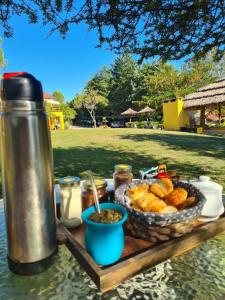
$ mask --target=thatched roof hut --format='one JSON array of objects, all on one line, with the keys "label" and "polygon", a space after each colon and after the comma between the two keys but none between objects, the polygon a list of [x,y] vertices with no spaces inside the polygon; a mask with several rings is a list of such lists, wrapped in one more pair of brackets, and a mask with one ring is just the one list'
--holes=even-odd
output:
[{"label": "thatched roof hut", "polygon": [[121,113],[121,115],[125,117],[128,116],[130,117],[130,123],[131,121],[132,116],[135,116],[137,113],[138,112],[130,108],[127,109],[127,110]]},{"label": "thatched roof hut", "polygon": [[121,113],[121,115],[126,116],[132,116],[137,114],[137,111],[134,110],[130,108],[127,109],[127,110]]},{"label": "thatched roof hut", "polygon": [[190,94],[185,97],[183,102],[183,106],[185,110],[199,110],[201,111],[200,116],[200,125],[204,128],[205,124],[205,120],[206,114],[205,116],[206,109],[213,106],[217,106],[219,110],[218,116],[219,120],[219,125],[221,121],[221,106],[225,104],[225,77],[215,81],[211,84],[205,86],[197,90],[197,92]]},{"label": "thatched roof hut", "polygon": [[197,90],[197,92],[185,96],[184,101],[184,108],[187,109],[196,109],[204,106],[217,105],[224,103],[225,105],[225,78],[222,78],[217,80],[213,83],[203,87]]},{"label": "thatched roof hut", "polygon": [[155,110],[147,106],[141,110],[138,112],[136,113],[141,114],[151,113],[155,111]]}]

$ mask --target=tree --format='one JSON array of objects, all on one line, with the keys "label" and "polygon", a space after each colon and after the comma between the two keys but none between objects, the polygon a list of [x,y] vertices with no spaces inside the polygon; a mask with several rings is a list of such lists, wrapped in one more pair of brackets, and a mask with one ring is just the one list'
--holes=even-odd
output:
[{"label": "tree", "polygon": [[117,58],[111,68],[112,77],[109,94],[108,98],[109,98],[109,109],[114,115],[119,114],[124,110],[131,106],[133,100],[134,100],[136,89],[136,80],[138,75],[136,63],[133,59],[129,54],[125,53]]},{"label": "tree", "polygon": [[202,58],[198,60],[194,59],[190,60],[184,64],[179,75],[179,79],[177,83],[178,96],[184,96],[190,93],[194,92],[199,88],[204,86],[214,81],[214,80],[225,76],[225,55],[219,61],[215,61],[215,49],[214,49],[208,53],[205,58]]},{"label": "tree", "polygon": [[67,103],[62,103],[61,105],[61,109],[63,113],[64,120],[70,123],[71,123],[72,120],[76,118],[77,114],[75,110],[71,108],[70,107]]},{"label": "tree", "polygon": [[[108,98],[108,96],[110,92],[111,88],[112,76],[111,68],[105,66],[101,69],[88,81],[86,85],[86,89],[89,90],[89,89],[97,91],[98,94],[106,98]],[[109,109],[108,106],[98,106],[96,113],[100,115],[104,115],[109,113]]]},{"label": "tree", "polygon": [[84,107],[88,111],[93,122],[94,127],[96,128],[96,111],[98,107],[103,106],[107,106],[108,102],[108,100],[104,97],[99,94],[98,91],[91,89],[86,89],[84,93],[85,94],[77,95],[76,97],[72,102],[73,107],[78,108]]},{"label": "tree", "polygon": [[179,72],[170,64],[159,61],[151,64],[144,64],[140,67],[139,72],[136,97],[135,101],[133,101],[134,108],[140,109],[147,105],[156,110],[152,115],[157,118],[162,118],[162,101],[166,99],[170,99],[176,97],[177,81],[179,77]]},{"label": "tree", "polygon": [[56,101],[60,103],[60,107],[63,113],[64,120],[67,122],[71,123],[72,120],[76,118],[77,114],[77,113],[74,109],[70,107],[70,105],[64,102],[65,99],[63,94],[59,91],[54,91],[52,95],[55,99]]},{"label": "tree", "polygon": [[[106,96],[109,102],[104,111],[99,105],[95,111],[102,116],[115,115],[119,114],[130,106],[138,111],[147,105],[156,110],[150,115],[155,119],[162,119],[162,106],[163,100],[184,96],[195,91],[199,88],[212,82],[216,79],[225,76],[225,57],[215,63],[215,49],[206,55],[206,57],[198,60],[192,59],[187,62],[178,70],[172,64],[166,63],[160,60],[149,63],[144,63],[137,65],[131,56],[127,54],[122,55],[117,58],[110,68],[105,68],[106,71],[101,70],[95,74],[93,78],[89,80],[86,86],[86,90],[94,90],[97,94]],[[82,115],[79,112],[79,117]]]},{"label": "tree", "polygon": [[2,40],[0,37],[0,69],[5,67],[6,63],[4,56],[4,53],[2,47]]},{"label": "tree", "polygon": [[82,22],[86,23],[90,31],[96,29],[98,36],[100,46],[106,43],[112,49],[118,53],[125,51],[140,55],[140,61],[146,58],[151,57],[159,57],[165,60],[172,59],[179,59],[188,55],[193,55],[196,57],[204,57],[212,48],[217,47],[216,54],[216,58],[221,58],[224,52],[225,10],[225,5],[224,0],[166,0],[162,1],[150,0],[144,0],[140,1],[134,0],[119,0],[115,1],[109,0],[104,1],[100,0],[96,0],[92,1],[88,0],[79,1],[71,0],[36,0],[24,1],[13,0],[9,1],[1,1],[0,10],[0,23],[4,31],[6,37],[12,36],[13,30],[10,24],[11,16],[14,15],[20,16],[23,14],[27,16],[30,23],[36,23],[40,21],[45,25],[51,26],[51,31],[58,30],[64,37],[72,24],[76,25]]},{"label": "tree", "polygon": [[87,82],[86,88],[98,91],[99,95],[103,95],[102,96],[107,98],[109,94],[110,90],[110,87],[112,79],[112,72],[110,68],[105,66],[97,72],[93,77],[92,79]]},{"label": "tree", "polygon": [[59,91],[55,91],[55,93],[54,91],[52,95],[55,99],[55,100],[62,104],[63,104],[65,99],[64,100],[64,95]]}]

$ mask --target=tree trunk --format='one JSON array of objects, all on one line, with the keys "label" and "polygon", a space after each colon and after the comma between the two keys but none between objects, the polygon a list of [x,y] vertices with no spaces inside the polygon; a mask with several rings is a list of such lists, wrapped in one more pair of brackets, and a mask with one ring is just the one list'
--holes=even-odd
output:
[{"label": "tree trunk", "polygon": [[96,125],[95,111],[93,109],[92,113],[92,117],[94,128],[98,127]]},{"label": "tree trunk", "polygon": [[92,110],[88,110],[89,113],[93,122],[93,127],[96,128],[97,127],[96,124],[95,112]]}]

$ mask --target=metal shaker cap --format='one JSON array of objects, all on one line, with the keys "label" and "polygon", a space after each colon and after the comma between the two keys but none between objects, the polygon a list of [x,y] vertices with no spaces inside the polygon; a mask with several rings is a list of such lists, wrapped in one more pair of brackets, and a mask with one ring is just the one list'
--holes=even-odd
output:
[{"label": "metal shaker cap", "polygon": [[3,101],[19,100],[26,101],[43,102],[43,92],[41,82],[36,79],[35,77],[28,73],[24,72],[16,72],[12,73],[5,73],[3,74],[3,78],[1,84],[1,97]]},{"label": "metal shaker cap", "polygon": [[67,176],[59,179],[59,183],[61,187],[67,187],[76,185],[80,183],[80,178],[78,177],[71,176]]}]

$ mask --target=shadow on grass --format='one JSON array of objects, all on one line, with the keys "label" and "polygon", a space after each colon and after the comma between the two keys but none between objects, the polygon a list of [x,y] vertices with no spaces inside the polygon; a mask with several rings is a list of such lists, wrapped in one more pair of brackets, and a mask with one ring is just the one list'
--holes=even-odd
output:
[{"label": "shadow on grass", "polygon": [[154,141],[159,142],[163,145],[173,150],[184,150],[197,153],[202,156],[217,158],[225,158],[225,139],[223,138],[208,136],[193,135],[169,134],[152,133],[150,134],[131,134],[118,136],[118,138],[128,140],[132,140],[137,142],[150,141]]},{"label": "shadow on grass", "polygon": [[[79,176],[82,178],[86,177],[86,170],[91,169],[95,175],[104,178],[112,178],[114,170],[114,165],[120,163],[124,163],[129,164],[133,166],[134,176],[139,178],[139,170],[142,168],[148,167],[162,163],[149,155],[139,154],[127,151],[115,150],[90,147],[86,148],[80,147],[73,147],[66,149],[60,147],[53,150],[54,156],[54,162],[55,176],[58,177],[69,176],[67,175]],[[206,172],[202,167],[189,165],[182,163],[182,164],[175,161],[174,160],[172,165],[168,165],[169,168],[178,169],[180,174],[184,174],[184,177],[190,178],[196,177],[200,174],[204,174]]]}]

